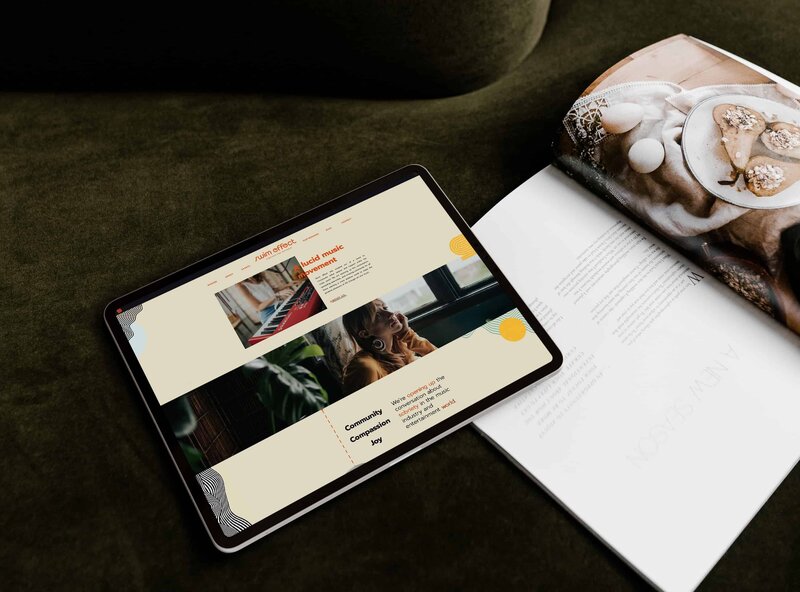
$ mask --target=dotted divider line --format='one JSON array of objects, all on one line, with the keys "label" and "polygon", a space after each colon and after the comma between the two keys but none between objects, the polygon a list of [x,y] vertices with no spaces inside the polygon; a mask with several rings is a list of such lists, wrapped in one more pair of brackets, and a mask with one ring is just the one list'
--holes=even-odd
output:
[{"label": "dotted divider line", "polygon": [[352,464],[355,465],[354,461],[350,455],[349,452],[340,438],[338,433],[330,421],[330,420],[324,410],[325,409],[320,410],[331,428],[340,444],[347,455]]}]

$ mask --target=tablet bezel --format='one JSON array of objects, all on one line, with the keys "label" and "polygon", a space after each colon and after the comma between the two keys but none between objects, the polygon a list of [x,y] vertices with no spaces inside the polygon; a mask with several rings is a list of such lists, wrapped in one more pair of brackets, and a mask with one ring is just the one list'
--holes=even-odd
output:
[{"label": "tablet bezel", "polygon": [[[137,387],[214,546],[222,552],[234,552],[259,539],[301,515],[470,422],[479,414],[558,369],[564,361],[561,352],[475,236],[467,224],[427,170],[420,165],[411,164],[209,256],[110,302],[103,312],[105,323]],[[182,452],[157,399],[117,319],[117,309],[125,310],[149,300],[303,228],[382,193],[414,177],[420,177],[511,299],[552,357],[551,361],[451,416],[357,467],[232,536],[224,535],[195,476]]]}]

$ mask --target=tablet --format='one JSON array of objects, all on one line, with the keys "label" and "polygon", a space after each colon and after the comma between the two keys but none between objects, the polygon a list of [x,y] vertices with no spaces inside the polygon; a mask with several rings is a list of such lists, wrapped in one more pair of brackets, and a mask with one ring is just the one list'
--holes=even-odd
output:
[{"label": "tablet", "polygon": [[563,357],[425,168],[410,165],[117,299],[105,307],[104,319],[214,545],[222,551],[234,552],[468,422],[482,412],[558,368]]}]

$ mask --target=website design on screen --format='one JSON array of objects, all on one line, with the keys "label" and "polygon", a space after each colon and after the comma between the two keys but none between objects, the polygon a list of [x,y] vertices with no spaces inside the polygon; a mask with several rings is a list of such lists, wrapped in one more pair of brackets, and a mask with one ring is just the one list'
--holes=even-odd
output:
[{"label": "website design on screen", "polygon": [[421,178],[416,177],[252,252],[117,315],[186,460],[213,507],[225,535],[233,535],[502,388],[552,359],[510,298]]}]

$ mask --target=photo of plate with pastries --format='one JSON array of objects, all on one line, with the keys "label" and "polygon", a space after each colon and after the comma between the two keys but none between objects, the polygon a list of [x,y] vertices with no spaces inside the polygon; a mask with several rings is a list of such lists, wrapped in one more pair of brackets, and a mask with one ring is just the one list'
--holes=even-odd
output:
[{"label": "photo of plate with pastries", "polygon": [[711,97],[697,104],[689,113],[685,121],[682,139],[683,154],[692,174],[710,193],[732,204],[753,209],[776,209],[800,204],[800,111],[768,99],[740,94],[730,94]]}]

